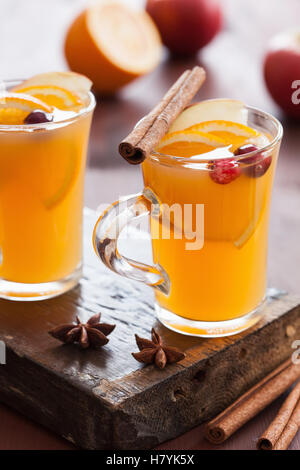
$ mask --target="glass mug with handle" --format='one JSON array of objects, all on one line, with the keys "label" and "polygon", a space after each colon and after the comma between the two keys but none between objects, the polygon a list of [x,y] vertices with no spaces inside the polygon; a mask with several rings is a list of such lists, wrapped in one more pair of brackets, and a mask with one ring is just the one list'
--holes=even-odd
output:
[{"label": "glass mug with handle", "polygon": [[[274,175],[282,134],[282,126],[273,116],[254,108],[243,106],[243,124],[228,122],[224,130],[220,120],[206,122],[204,126],[217,129],[208,138],[235,138],[235,148],[245,140],[243,133],[247,126],[259,135],[260,148],[251,145],[251,140],[237,149],[234,155],[229,151],[230,145],[212,150],[211,142],[199,134],[201,142],[195,147],[180,142],[174,143],[174,134],[167,136],[159,151],[153,151],[142,164],[142,168],[145,187],[142,193],[122,199],[109,207],[98,220],[94,230],[94,246],[97,253],[106,266],[120,275],[143,282],[153,288],[155,293],[155,309],[159,320],[168,328],[187,335],[213,337],[232,335],[251,327],[261,318],[266,298],[268,230],[271,197]],[[149,217],[154,265],[149,266],[121,256],[117,249],[118,238],[124,227],[142,215]],[[202,146],[203,154],[193,155]],[[228,125],[233,126],[228,132]]]}]

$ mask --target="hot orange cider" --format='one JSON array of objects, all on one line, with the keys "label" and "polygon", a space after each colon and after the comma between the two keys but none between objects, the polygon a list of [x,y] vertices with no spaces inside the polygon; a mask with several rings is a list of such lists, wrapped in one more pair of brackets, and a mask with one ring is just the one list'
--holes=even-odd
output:
[{"label": "hot orange cider", "polygon": [[[255,313],[262,305],[265,299],[267,282],[266,276],[267,260],[268,228],[272,185],[280,141],[274,142],[277,130],[275,121],[268,121],[259,111],[245,108],[241,103],[230,100],[211,100],[187,108],[175,122],[169,133],[163,138],[155,152],[143,162],[144,183],[147,191],[160,207],[159,215],[151,215],[152,248],[155,265],[161,266],[168,276],[170,284],[169,294],[165,294],[159,290],[155,291],[159,318],[169,327],[186,333],[219,335],[227,329],[226,322],[248,315],[249,319],[244,321],[244,328],[258,320]],[[241,325],[232,323],[231,332],[235,332]],[[211,329],[205,322],[219,322],[211,325]],[[200,323],[187,322],[183,319],[193,320]]]},{"label": "hot orange cider", "polygon": [[[101,215],[94,229],[94,247],[104,264],[120,275],[143,282],[154,289],[156,317],[169,329],[189,335],[213,337],[233,335],[252,326],[262,317],[267,294],[267,257],[269,217],[272,187],[282,132],[282,125],[269,114],[236,100],[222,99],[203,101],[183,109],[203,81],[203,70],[196,67],[191,71],[186,71],[170,89],[157,107],[152,110],[121,143],[119,149],[122,156],[131,163],[142,163],[144,186],[143,192],[121,199],[113,204]],[[127,225],[140,221],[143,215],[150,224],[153,264],[148,265],[123,256],[117,248],[118,238]],[[174,99],[169,97],[179,87]]]},{"label": "hot orange cider", "polygon": [[28,299],[46,297],[57,294],[73,286],[78,280],[80,274],[82,251],[82,219],[84,174],[88,139],[93,106],[93,99],[89,93],[90,86],[86,78],[67,73],[39,75],[10,89],[0,97],[0,203],[1,295],[10,298]]}]

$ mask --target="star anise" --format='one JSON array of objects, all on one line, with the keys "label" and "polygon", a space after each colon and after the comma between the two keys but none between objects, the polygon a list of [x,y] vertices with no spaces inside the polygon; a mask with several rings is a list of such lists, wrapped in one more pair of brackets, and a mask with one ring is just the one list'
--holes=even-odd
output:
[{"label": "star anise", "polygon": [[100,323],[100,318],[101,314],[99,313],[91,317],[86,323],[82,323],[78,317],[76,317],[76,323],[66,324],[61,325],[49,331],[49,334],[55,338],[65,343],[78,343],[81,348],[85,349],[91,346],[97,349],[108,343],[109,339],[107,337],[114,329],[116,325],[112,325],[105,323]]},{"label": "star anise", "polygon": [[152,341],[135,335],[137,345],[140,351],[141,352],[136,353],[132,353],[133,357],[138,361],[147,364],[154,363],[158,368],[163,369],[168,362],[170,364],[178,362],[185,358],[185,354],[174,347],[167,346],[163,344],[160,336],[153,327],[152,332]]}]

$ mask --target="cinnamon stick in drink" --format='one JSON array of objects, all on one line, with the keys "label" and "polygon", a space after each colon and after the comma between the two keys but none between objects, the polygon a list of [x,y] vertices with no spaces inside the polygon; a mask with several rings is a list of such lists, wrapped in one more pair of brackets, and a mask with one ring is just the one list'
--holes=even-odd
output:
[{"label": "cinnamon stick in drink", "polygon": [[289,360],[282,364],[243,395],[230,406],[207,424],[205,432],[207,439],[214,444],[220,444],[230,437],[234,433],[247,422],[261,411],[291,386],[300,376],[300,365],[294,364]]},{"label": "cinnamon stick in drink", "polygon": [[257,443],[257,448],[260,450],[286,450],[295,436],[300,426],[300,382],[298,382],[281,407],[275,419],[259,439]]},{"label": "cinnamon stick in drink", "polygon": [[162,99],[149,114],[142,119],[128,136],[119,144],[119,154],[131,164],[140,164],[153,149],[157,146],[161,139],[168,131],[171,125],[177,117],[190,102],[202,85],[206,75],[204,69],[196,65],[192,70],[186,70],[173,85],[168,91]]}]

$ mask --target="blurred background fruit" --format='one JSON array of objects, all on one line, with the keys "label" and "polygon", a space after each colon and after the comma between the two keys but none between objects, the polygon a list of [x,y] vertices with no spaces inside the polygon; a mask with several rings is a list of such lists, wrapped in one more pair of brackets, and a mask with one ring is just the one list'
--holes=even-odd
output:
[{"label": "blurred background fruit", "polygon": [[95,91],[107,94],[115,93],[119,88],[137,78],[152,71],[160,62],[162,54],[162,47],[159,32],[149,15],[144,11],[136,11],[119,2],[102,0],[84,11],[73,21],[67,33],[65,43],[65,55],[71,70],[84,74],[92,80]]},{"label": "blurred background fruit", "polygon": [[288,31],[275,36],[272,41],[264,61],[264,75],[267,87],[271,95],[275,101],[282,109],[286,114],[300,119],[300,30]]},{"label": "blurred background fruit", "polygon": [[163,42],[169,49],[172,53],[180,55],[190,55],[194,54],[201,48],[208,44],[220,30],[222,26],[222,10],[219,0],[147,0],[146,9],[157,25],[162,37]]}]

